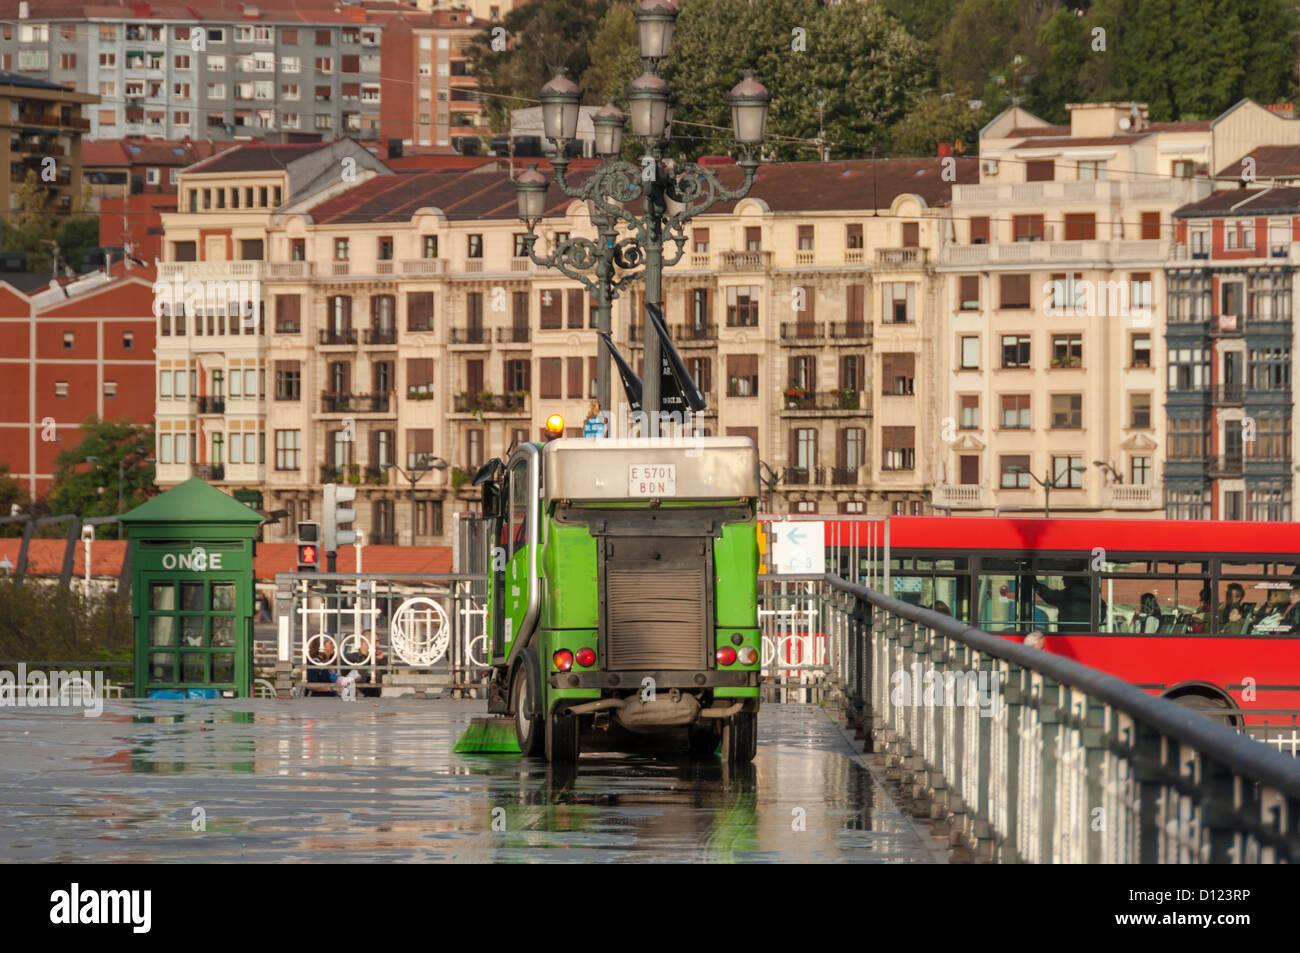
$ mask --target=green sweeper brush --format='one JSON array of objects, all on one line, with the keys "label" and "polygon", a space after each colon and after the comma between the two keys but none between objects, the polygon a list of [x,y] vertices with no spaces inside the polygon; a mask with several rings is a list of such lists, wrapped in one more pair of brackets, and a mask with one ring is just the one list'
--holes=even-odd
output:
[{"label": "green sweeper brush", "polygon": [[518,755],[522,754],[517,742],[513,718],[493,717],[491,718],[473,718],[469,726],[453,747],[453,752],[471,754],[507,754]]}]

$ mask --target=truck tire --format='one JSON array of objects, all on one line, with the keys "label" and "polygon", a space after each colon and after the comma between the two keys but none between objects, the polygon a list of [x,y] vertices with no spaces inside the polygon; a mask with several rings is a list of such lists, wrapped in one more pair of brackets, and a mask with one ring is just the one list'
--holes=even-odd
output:
[{"label": "truck tire", "polygon": [[547,760],[554,764],[573,764],[578,761],[580,752],[579,731],[579,717],[553,710],[546,719],[545,730],[545,752]]},{"label": "truck tire", "polygon": [[728,763],[737,764],[746,764],[753,760],[756,754],[756,712],[741,712],[723,721],[721,745],[721,754]]},{"label": "truck tire", "polygon": [[511,702],[514,715],[516,738],[521,752],[524,756],[533,757],[542,754],[543,742],[542,719],[530,717],[528,713],[533,703],[531,696],[528,676],[525,664],[517,666],[511,686]]}]

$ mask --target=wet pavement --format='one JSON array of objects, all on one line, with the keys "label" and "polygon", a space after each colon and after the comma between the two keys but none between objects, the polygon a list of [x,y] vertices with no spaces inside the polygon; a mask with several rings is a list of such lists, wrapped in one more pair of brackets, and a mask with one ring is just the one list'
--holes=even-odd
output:
[{"label": "wet pavement", "polygon": [[901,813],[826,710],[814,706],[766,705],[761,711],[755,764],[737,769],[712,759],[585,753],[576,768],[555,768],[540,759],[450,753],[471,718],[484,713],[483,701],[357,700],[256,700],[206,702],[110,701],[99,718],[85,718],[79,709],[11,708],[0,710],[0,862],[271,862],[518,861],[807,862],[916,863],[947,859],[919,827]]}]

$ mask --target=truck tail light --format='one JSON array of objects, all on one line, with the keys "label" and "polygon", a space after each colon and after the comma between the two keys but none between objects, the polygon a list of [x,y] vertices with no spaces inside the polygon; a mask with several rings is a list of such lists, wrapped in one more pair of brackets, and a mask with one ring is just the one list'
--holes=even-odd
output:
[{"label": "truck tail light", "polygon": [[562,649],[555,652],[553,656],[553,662],[554,666],[558,671],[567,672],[571,670],[573,665],[574,655],[570,650]]}]

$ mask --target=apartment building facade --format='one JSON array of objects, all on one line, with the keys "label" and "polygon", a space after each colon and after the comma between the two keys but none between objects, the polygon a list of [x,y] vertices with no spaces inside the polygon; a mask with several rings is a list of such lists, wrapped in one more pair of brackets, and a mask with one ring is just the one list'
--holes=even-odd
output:
[{"label": "apartment building facade", "polygon": [[82,439],[81,426],[88,416],[148,424],[156,411],[153,388],[155,319],[153,313],[154,270],[116,261],[109,272],[99,271],[25,294],[0,281],[0,461],[33,499],[43,498],[52,483],[57,455],[76,447]]},{"label": "apartment building facade", "polygon": [[945,448],[945,473],[932,492],[935,507],[979,511],[1043,511],[1114,516],[1156,516],[1165,512],[1158,465],[1165,439],[1162,411],[1166,369],[1163,348],[1165,269],[1173,241],[1173,211],[1210,193],[1206,170],[1211,138],[1210,123],[1150,123],[1141,103],[1099,103],[1070,105],[1071,125],[1051,126],[1016,107],[986,126],[981,139],[980,184],[954,188],[952,230],[943,258],[949,319],[942,363],[948,380],[945,425],[937,435]]},{"label": "apartment building facade", "polygon": [[1291,365],[1295,345],[1292,314],[1300,234],[1300,187],[1227,190],[1176,210],[1172,257],[1166,268],[1169,313],[1165,331],[1169,359],[1166,415],[1169,438],[1165,472],[1167,516],[1181,519],[1293,520],[1294,471],[1291,438],[1295,407]]},{"label": "apartment building facade", "polygon": [[[547,414],[561,412],[575,431],[592,406],[597,351],[590,297],[578,283],[530,262],[509,176],[488,168],[374,175],[334,193],[314,192],[270,215],[223,216],[217,206],[167,220],[165,272],[202,272],[225,245],[261,253],[266,330],[232,339],[160,336],[160,374],[184,372],[186,413],[164,415],[166,383],[159,386],[159,433],[183,440],[186,460],[160,450],[158,480],[163,486],[199,472],[213,481],[261,487],[267,509],[284,509],[303,520],[317,507],[323,481],[356,484],[361,524],[371,542],[445,543],[455,509],[473,505],[469,477],[478,465],[520,441],[540,437]],[[769,504],[780,512],[920,512],[935,466],[923,434],[939,425],[941,379],[934,359],[943,293],[934,269],[951,188],[937,159],[765,166],[750,197],[694,219],[682,257],[665,274],[665,307],[673,339],[710,400],[696,433],[750,435],[773,475]],[[585,207],[553,189],[537,242],[543,252],[570,235],[594,236]],[[640,294],[628,293],[614,305],[615,344],[635,362],[641,349]],[[205,168],[220,166],[230,188],[246,188],[221,155],[181,175],[182,210]],[[236,373],[244,403],[252,386],[258,403],[234,406]],[[958,163],[958,179],[975,180],[973,160]],[[185,345],[184,367],[163,360]],[[737,167],[719,167],[723,180],[739,180]],[[199,254],[193,266],[174,259]]]},{"label": "apartment building facade", "polygon": [[134,4],[119,9],[5,0],[0,5],[11,22],[0,26],[0,68],[101,97],[97,107],[88,113],[90,138],[330,140],[342,136],[400,138],[410,145],[450,145],[479,137],[481,107],[463,55],[469,39],[489,24],[469,10],[441,10],[425,14],[399,3],[339,4],[317,0],[289,5],[240,3],[236,12],[223,5]]},{"label": "apartment building facade", "polygon": [[34,172],[47,193],[47,206],[51,214],[62,215],[80,208],[83,196],[82,146],[90,124],[84,113],[87,107],[97,101],[97,97],[76,92],[22,73],[0,71],[0,163],[8,173],[3,179],[4,209],[17,209],[17,186]]}]

